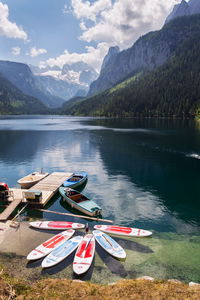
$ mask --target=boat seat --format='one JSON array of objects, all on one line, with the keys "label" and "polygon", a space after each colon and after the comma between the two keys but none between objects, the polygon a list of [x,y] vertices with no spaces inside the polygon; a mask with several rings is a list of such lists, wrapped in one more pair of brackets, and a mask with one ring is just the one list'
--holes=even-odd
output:
[{"label": "boat seat", "polygon": [[70,196],[68,195],[69,198],[77,203],[87,200],[89,200],[87,198],[80,194],[78,194]]},{"label": "boat seat", "polygon": [[80,180],[81,179],[83,178],[81,177],[73,177],[67,180],[70,182],[75,182]]}]

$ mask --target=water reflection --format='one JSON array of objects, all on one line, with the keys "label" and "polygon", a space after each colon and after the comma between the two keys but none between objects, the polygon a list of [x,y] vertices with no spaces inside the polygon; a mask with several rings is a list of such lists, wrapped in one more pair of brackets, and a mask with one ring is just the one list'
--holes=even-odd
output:
[{"label": "water reflection", "polygon": [[[1,180],[7,181],[10,186],[16,186],[17,180],[27,174],[42,169],[49,172],[58,171],[67,171],[71,172],[85,170],[89,175],[89,179],[84,191],[87,195],[101,206],[103,210],[103,218],[110,218],[117,224],[141,227],[158,231],[164,231],[191,232],[198,229],[200,224],[198,213],[200,192],[198,188],[200,177],[199,169],[200,160],[189,154],[200,154],[200,133],[194,122],[188,120],[179,122],[151,120],[119,120],[83,118],[48,117],[21,117],[13,118],[0,118],[0,138],[2,142],[0,150],[0,166]],[[65,211],[69,209],[63,205],[58,195],[47,205],[52,210]],[[30,217],[37,216],[54,220],[57,216],[51,216],[44,213],[39,215],[35,212],[29,212]],[[58,216],[61,220],[66,217]]]}]

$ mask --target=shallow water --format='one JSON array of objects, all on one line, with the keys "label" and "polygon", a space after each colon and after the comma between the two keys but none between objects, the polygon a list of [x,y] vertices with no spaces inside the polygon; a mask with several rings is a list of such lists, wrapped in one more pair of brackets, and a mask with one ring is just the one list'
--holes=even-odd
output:
[{"label": "shallow water", "polygon": [[[95,282],[111,282],[123,278],[134,278],[138,276],[147,275],[159,278],[177,278],[187,281],[200,281],[200,248],[199,228],[200,224],[199,212],[200,206],[199,200],[200,164],[200,125],[194,121],[152,120],[135,120],[131,119],[121,120],[50,116],[40,117],[1,117],[0,122],[0,138],[1,142],[0,153],[0,181],[5,181],[11,186],[17,186],[17,180],[27,174],[42,169],[49,172],[58,171],[67,171],[71,172],[85,170],[90,178],[83,192],[98,203],[103,208],[103,217],[113,220],[117,225],[140,227],[154,232],[152,238],[123,240],[123,238],[116,238],[126,250],[127,258],[125,262],[118,262],[98,247],[93,268],[82,279],[89,279]],[[53,270],[43,271],[38,267],[33,268],[36,277],[44,275],[73,277],[71,266],[72,257],[66,261],[67,267]],[[24,215],[26,217],[56,220],[63,220],[67,217],[27,210]],[[50,209],[65,212],[69,210],[58,195],[46,206]],[[67,219],[84,222],[77,218],[68,217]],[[88,226],[92,229],[96,222],[90,222]],[[24,261],[24,268],[28,269]]]}]

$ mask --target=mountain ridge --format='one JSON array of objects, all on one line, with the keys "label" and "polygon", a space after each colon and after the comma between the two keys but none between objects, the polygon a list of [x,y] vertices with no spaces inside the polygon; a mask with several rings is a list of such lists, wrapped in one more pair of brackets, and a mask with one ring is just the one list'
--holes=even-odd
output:
[{"label": "mountain ridge", "polygon": [[[164,63],[173,54],[175,50],[183,40],[188,37],[189,32],[187,27],[186,31],[183,23],[182,34],[180,36],[180,28],[174,28],[174,32],[170,31],[171,23],[177,19],[173,18],[170,22],[166,22],[162,29],[156,31],[150,32],[142,36],[129,48],[109,57],[109,58],[104,66],[101,70],[99,77],[95,81],[91,83],[89,91],[87,96],[92,96],[109,88],[129,77],[143,70],[151,70],[158,67]],[[182,0],[181,4],[178,4],[175,6],[176,10],[185,5],[190,6],[196,7],[198,6],[200,14],[200,1],[195,0],[191,0],[188,3]],[[167,30],[173,38],[170,38],[170,45],[169,40],[166,34]],[[108,56],[109,51],[107,55],[104,59]],[[167,37],[167,40],[164,39]]]},{"label": "mountain ridge", "polygon": [[166,19],[165,23],[167,23],[176,18],[179,17],[196,14],[199,14],[200,12],[200,1],[198,0],[191,0],[188,2],[187,2],[184,0],[182,0],[181,3],[175,5],[172,11],[168,16]]},{"label": "mountain ridge", "polygon": [[[188,28],[186,38],[182,39],[182,43],[178,43],[178,47],[174,51],[172,56],[162,65],[153,70],[144,70],[119,85],[100,93],[100,94],[87,98],[79,104],[72,106],[68,112],[77,115],[107,116],[108,117],[136,117],[140,116],[151,117],[160,116],[175,117],[193,117],[198,114],[200,103],[200,75],[198,67],[200,64],[199,49],[200,51],[200,15],[196,15],[177,18],[165,26],[165,29],[175,30],[179,29],[182,36],[182,27]],[[173,35],[167,34],[167,39],[173,38]],[[166,30],[161,33],[166,33]]]},{"label": "mountain ridge", "polygon": [[0,114],[44,114],[48,113],[48,110],[46,106],[39,100],[31,96],[26,95],[19,89],[15,86],[0,73]]},{"label": "mountain ridge", "polygon": [[64,101],[65,100],[51,95],[46,91],[40,90],[40,86],[28,65],[23,63],[8,61],[2,61],[1,59],[0,64],[0,73],[2,73],[4,77],[8,80],[25,94],[33,97],[38,99],[43,102],[45,106],[50,107],[56,107],[61,106]]}]

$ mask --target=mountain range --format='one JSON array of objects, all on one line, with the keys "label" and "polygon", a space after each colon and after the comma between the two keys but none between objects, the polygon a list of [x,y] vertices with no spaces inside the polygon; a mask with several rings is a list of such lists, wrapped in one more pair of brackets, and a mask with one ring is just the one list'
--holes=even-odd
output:
[{"label": "mountain range", "polygon": [[102,70],[99,77],[91,86],[89,95],[94,94],[86,99],[80,100],[70,107],[70,111],[66,110],[62,112],[80,115],[109,116],[119,117],[130,116],[159,116],[194,117],[199,110],[200,104],[200,86],[199,88],[200,76],[199,70],[200,60],[199,56],[200,48],[200,14],[196,14],[176,18],[166,23],[162,29],[158,31],[149,33],[141,38],[129,49],[119,52],[116,51],[109,59]]},{"label": "mountain range", "polygon": [[[103,61],[99,77],[95,70],[83,62],[66,64],[61,67],[55,66],[41,68],[20,63],[7,61],[0,61],[0,95],[5,97],[0,99],[1,113],[9,112],[10,106],[10,113],[33,113],[37,112],[46,113],[54,110],[57,114],[59,107],[62,114],[66,114],[118,116],[150,116],[159,115],[194,116],[199,110],[199,90],[197,86],[197,79],[200,79],[194,62],[198,63],[199,59],[197,54],[200,49],[199,43],[200,21],[200,0],[187,1],[183,0],[180,4],[176,5],[167,18],[162,29],[157,31],[151,32],[141,37],[128,49],[121,51],[118,46],[110,48]],[[6,98],[9,102],[6,108]],[[30,110],[26,110],[30,103]]]},{"label": "mountain range", "polygon": [[[100,74],[97,80],[91,84],[88,96],[91,96],[103,91],[140,72],[146,70],[152,70],[164,64],[173,54],[176,49],[184,40],[187,36],[194,33],[184,26],[180,28],[173,28],[173,30],[168,26],[164,26],[161,30],[149,33],[139,38],[130,48],[120,52],[118,47],[114,47],[110,48],[108,53],[103,62]],[[173,10],[167,18],[165,24],[166,24],[180,16],[192,15],[200,12],[200,0],[190,0],[188,3],[183,0],[180,4],[176,5]]]},{"label": "mountain range", "polygon": [[[86,64],[82,62],[70,65],[64,65],[62,69],[55,67],[43,69],[25,64],[23,63],[7,61],[0,61],[0,70],[1,78],[8,81],[20,91],[19,95],[23,95],[23,99],[27,98],[28,95],[42,102],[47,109],[51,109],[61,107],[64,102],[69,99],[76,96],[85,96],[88,90],[90,82],[94,80],[97,76],[97,73],[90,67]],[[0,92],[4,89],[2,80],[2,85],[0,88]],[[5,88],[5,89],[9,87],[8,83]],[[0,112],[3,113],[3,110]]]},{"label": "mountain range", "polygon": [[191,0],[188,2],[185,1],[185,0],[181,0],[183,1],[179,4],[175,5],[172,11],[167,18],[165,22],[166,23],[178,17],[180,17],[190,15],[199,14],[200,12],[200,1],[198,0]]},{"label": "mountain range", "polygon": [[43,114],[48,113],[48,111],[45,105],[39,100],[31,96],[26,95],[19,89],[8,80],[0,74],[0,113],[3,114]]},{"label": "mountain range", "polygon": [[76,63],[68,64],[64,64],[62,68],[57,66],[42,68],[31,66],[30,67],[33,73],[36,77],[41,86],[41,90],[46,88],[51,95],[59,97],[65,100],[67,100],[75,96],[84,96],[88,93],[90,83],[94,81],[98,77],[98,73],[91,67],[87,64],[83,62],[78,62]]}]

